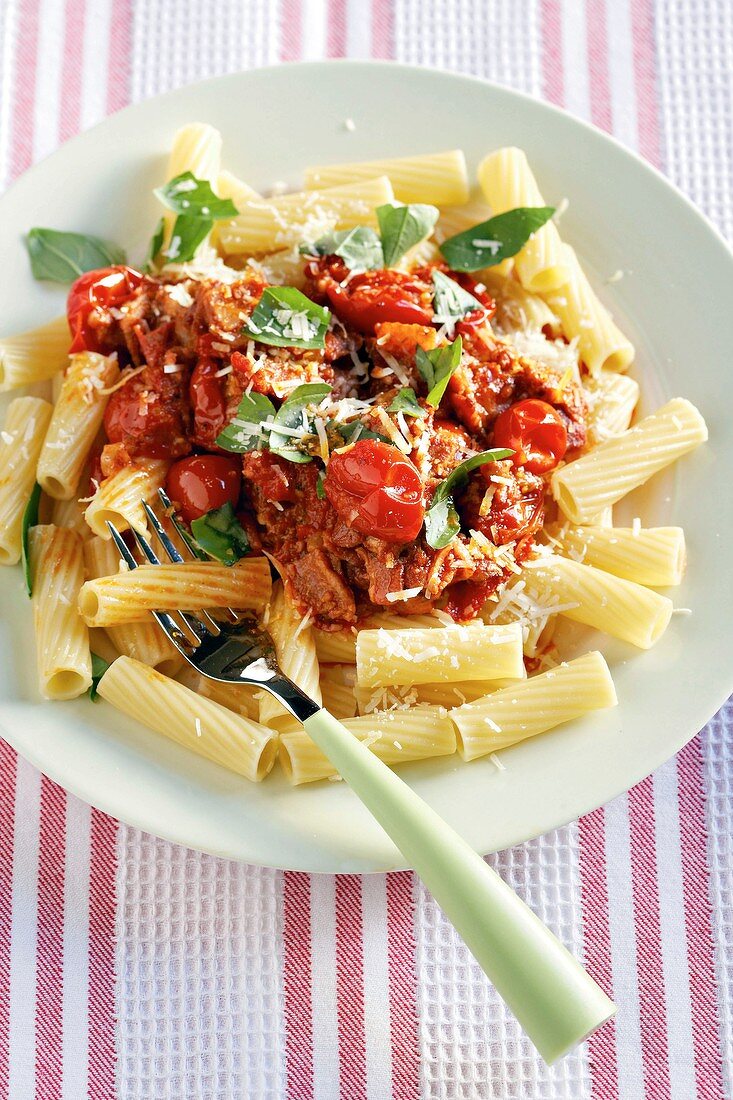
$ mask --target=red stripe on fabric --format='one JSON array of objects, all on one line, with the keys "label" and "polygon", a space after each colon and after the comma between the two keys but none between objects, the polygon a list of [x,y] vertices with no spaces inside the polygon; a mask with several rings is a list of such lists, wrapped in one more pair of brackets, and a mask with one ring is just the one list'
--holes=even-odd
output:
[{"label": "red stripe on fabric", "polygon": [[420,1100],[420,1048],[417,993],[414,878],[410,872],[399,872],[386,875],[388,955],[388,971],[393,1100]]},{"label": "red stripe on fabric", "polygon": [[562,46],[562,16],[560,0],[541,0],[542,69],[543,77],[543,92],[545,97],[556,105],[562,105],[564,101],[564,80]]},{"label": "red stripe on fabric", "polygon": [[66,824],[66,793],[46,777],[41,776],[39,836],[38,911],[36,962],[35,1063],[35,1095],[38,1100],[56,1100],[61,1096],[63,1071],[63,955]]},{"label": "red stripe on fabric", "polygon": [[639,152],[655,166],[661,166],[661,152],[656,73],[656,56],[654,14],[654,0],[633,0],[631,7],[634,82],[636,91]]},{"label": "red stripe on fabric", "polygon": [[281,41],[280,58],[283,62],[300,60],[302,49],[302,14],[300,0],[281,0],[280,11],[280,37]]},{"label": "red stripe on fabric", "polygon": [[355,875],[338,875],[335,880],[336,952],[336,988],[340,1081],[340,1100],[367,1100],[365,1015],[364,1006],[363,907],[360,876]]},{"label": "red stripe on fabric", "polygon": [[107,113],[109,114],[120,109],[130,102],[130,85],[132,46],[133,10],[132,0],[114,0],[111,17],[109,48],[107,99]]},{"label": "red stripe on fabric", "polygon": [[9,1038],[10,1016],[10,961],[12,926],[12,892],[14,857],[15,802],[17,779],[17,754],[5,741],[0,740],[0,1100],[7,1100],[9,1092]]},{"label": "red stripe on fabric", "polygon": [[64,43],[62,67],[62,80],[61,107],[59,125],[59,138],[62,143],[77,134],[80,128],[82,81],[82,61],[85,15],[85,0],[66,0]]},{"label": "red stripe on fabric", "polygon": [[284,872],[283,877],[283,943],[284,963],[283,972],[287,1089],[288,1100],[313,1100],[314,1092],[313,1063],[311,933],[310,900],[310,875],[298,872]]},{"label": "red stripe on fabric", "polygon": [[[613,998],[613,983],[605,837],[605,810],[601,808],[579,820],[579,864],[585,964],[589,972],[609,997]],[[611,1019],[588,1039],[588,1052],[592,1086],[592,1097],[598,1100],[618,1100],[619,1093],[615,1019]]]},{"label": "red stripe on fabric", "polygon": [[678,755],[677,764],[680,817],[683,894],[687,946],[695,1070],[698,1100],[716,1100],[725,1093],[721,1047],[721,1032],[718,1003],[707,843],[707,827],[705,807],[703,751],[699,736],[689,743]]},{"label": "red stripe on fabric", "polygon": [[13,75],[15,98],[11,128],[10,174],[12,179],[30,167],[33,157],[34,110],[37,61],[39,10],[39,0],[30,0],[20,5],[16,39],[15,68]]},{"label": "red stripe on fabric", "polygon": [[91,813],[90,885],[89,898],[89,979],[88,1002],[89,1024],[88,1040],[89,1079],[88,1092],[89,1100],[115,1100],[115,1023],[115,944],[117,843],[118,822],[94,808]]},{"label": "red stripe on fabric", "polygon": [[395,54],[394,27],[394,7],[391,0],[372,0],[372,32],[371,53],[373,58],[384,59],[393,59]]},{"label": "red stripe on fabric", "polygon": [[327,58],[341,58],[346,56],[348,10],[347,12],[347,0],[328,0],[327,18],[328,22],[327,41]]},{"label": "red stripe on fabric", "polygon": [[637,980],[639,995],[640,1029],[645,1095],[650,1100],[667,1100],[670,1096],[670,1083],[664,977],[661,953],[661,929],[655,830],[653,780],[649,777],[628,792],[630,835],[630,857],[637,963]]},{"label": "red stripe on fabric", "polygon": [[597,126],[609,132],[613,131],[607,29],[606,0],[586,0],[586,17],[587,33],[591,120]]}]

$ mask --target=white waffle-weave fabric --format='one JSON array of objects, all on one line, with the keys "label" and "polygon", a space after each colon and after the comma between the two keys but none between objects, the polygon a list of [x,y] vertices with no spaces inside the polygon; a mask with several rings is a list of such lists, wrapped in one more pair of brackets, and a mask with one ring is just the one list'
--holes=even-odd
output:
[{"label": "white waffle-weave fabric", "polygon": [[[582,821],[494,858],[493,863],[598,977],[622,1008],[616,1022],[551,1071],[544,1067],[436,907],[409,875],[336,878],[272,872],[192,853],[118,824],[65,794],[0,745],[0,1099],[245,1100],[389,1098],[568,1100],[719,1100],[733,1097],[733,801],[732,709],[729,704],[690,746],[637,788]],[[4,184],[76,132],[126,104],[208,76],[301,57],[377,56],[478,74],[553,101],[607,129],[666,172],[730,238],[733,234],[733,7],[726,0],[316,0],[3,0],[0,4],[0,175]]]}]

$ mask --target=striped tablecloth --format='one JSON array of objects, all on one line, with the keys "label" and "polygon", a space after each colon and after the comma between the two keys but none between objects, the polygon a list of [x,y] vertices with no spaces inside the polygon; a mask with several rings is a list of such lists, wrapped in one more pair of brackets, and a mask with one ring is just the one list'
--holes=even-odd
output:
[{"label": "striped tablecloth", "polygon": [[[733,988],[733,786],[732,709],[724,709],[685,751],[632,791],[579,822],[491,860],[584,961],[621,1007],[616,1021],[552,1070],[543,1067],[437,909],[409,874],[337,878],[257,869],[195,854],[125,827],[68,796],[2,744],[0,748],[0,1100],[79,1100],[336,1098],[617,1098],[731,1098]],[[261,0],[2,0],[0,7],[0,178],[6,183],[67,138],[128,103],[213,74],[301,58],[377,56],[478,74],[553,101],[610,131],[666,172],[729,235],[733,234],[732,112],[733,8],[728,0]]]}]

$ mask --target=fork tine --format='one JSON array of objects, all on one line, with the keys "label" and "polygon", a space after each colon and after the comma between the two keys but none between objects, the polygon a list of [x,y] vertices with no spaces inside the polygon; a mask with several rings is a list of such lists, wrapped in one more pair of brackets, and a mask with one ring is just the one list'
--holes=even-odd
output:
[{"label": "fork tine", "polygon": [[172,562],[177,563],[183,563],[184,559],[178,551],[171,540],[148,502],[143,500],[142,504],[149,522],[163,548]]},{"label": "fork tine", "polygon": [[125,543],[120,533],[111,521],[107,520],[107,527],[114,542],[122,558],[131,570],[137,568],[138,564],[134,556]]},{"label": "fork tine", "polygon": [[165,490],[162,487],[158,489],[158,496],[172,523],[192,557],[199,560],[207,560],[206,556],[202,556],[198,551],[189,534],[175,516],[172,503]]},{"label": "fork tine", "polygon": [[152,547],[145,537],[133,528],[133,535],[138,546],[141,552],[150,564],[157,565],[161,564]]}]

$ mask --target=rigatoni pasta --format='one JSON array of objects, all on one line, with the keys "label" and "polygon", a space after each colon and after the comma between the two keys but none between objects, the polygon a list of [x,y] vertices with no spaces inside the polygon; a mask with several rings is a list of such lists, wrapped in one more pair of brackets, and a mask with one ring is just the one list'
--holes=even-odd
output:
[{"label": "rigatoni pasta", "polygon": [[81,539],[71,530],[44,525],[33,527],[30,532],[29,545],[39,688],[41,694],[48,699],[71,699],[83,694],[91,684],[91,659],[88,630],[77,609],[77,596],[84,578],[84,565]]},{"label": "rigatoni pasta", "polygon": [[[274,590],[268,620],[267,628],[274,643],[279,666],[284,674],[317,703],[322,703],[319,667],[316,645],[308,622],[301,617],[285,590],[280,582]],[[260,704],[260,721],[277,729],[281,728],[283,723],[290,720],[290,716],[272,695],[264,695]]]},{"label": "rigatoni pasta", "polygon": [[53,406],[38,397],[17,397],[9,404],[0,438],[0,564],[11,565],[19,561],[21,553],[21,529],[23,513],[33,488],[36,476],[36,467]]},{"label": "rigatoni pasta", "polygon": [[451,150],[446,152],[373,161],[366,161],[310,167],[305,170],[305,185],[308,190],[320,189],[350,184],[357,180],[368,180],[383,176],[388,177],[392,186],[395,200],[405,203],[428,203],[440,206],[465,204],[469,197],[469,186],[465,157],[462,150]]},{"label": "rigatoni pasta", "polygon": [[94,494],[85,511],[85,520],[92,532],[102,538],[111,538],[107,523],[111,522],[120,532],[131,528],[141,533],[147,532],[147,519],[141,501],[154,503],[157,498],[157,490],[163,486],[168,466],[167,462],[153,459],[132,462],[102,481]]},{"label": "rigatoni pasta", "polygon": [[38,327],[16,335],[0,338],[0,392],[51,378],[64,368],[68,360],[68,351],[70,339],[67,321],[65,315]]},{"label": "rigatoni pasta", "polygon": [[568,526],[560,531],[560,545],[563,553],[587,564],[639,584],[655,587],[675,586],[680,584],[684,574],[686,559],[684,531],[679,527],[658,527],[654,528],[572,527]]}]

